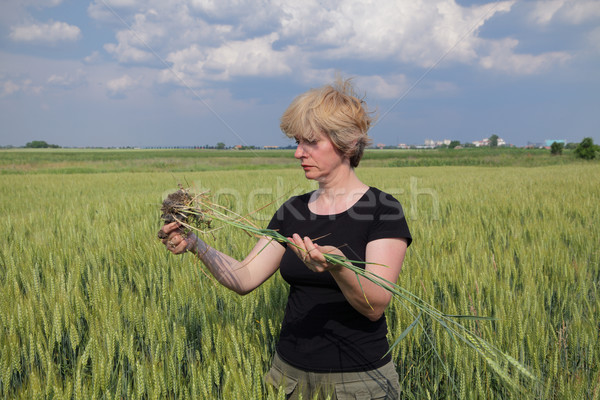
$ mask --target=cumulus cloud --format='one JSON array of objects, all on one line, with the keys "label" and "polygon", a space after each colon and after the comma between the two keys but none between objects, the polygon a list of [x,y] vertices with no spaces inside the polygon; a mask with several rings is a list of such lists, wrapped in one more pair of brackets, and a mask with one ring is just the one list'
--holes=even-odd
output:
[{"label": "cumulus cloud", "polygon": [[[333,0],[307,0],[300,3],[283,0],[175,0],[167,2],[156,0],[110,0],[107,6],[102,0],[94,0],[87,11],[91,17],[101,20],[109,19],[124,26],[116,32],[115,42],[104,44],[104,50],[121,63],[135,63],[161,69],[159,82],[205,88],[207,82],[226,81],[242,76],[275,76],[288,75],[305,82],[317,82],[332,71],[321,68],[324,64],[335,65],[347,60],[400,63],[426,68],[455,63],[474,65],[514,74],[532,74],[569,59],[569,55],[563,52],[552,52],[541,54],[516,54],[517,43],[514,38],[482,39],[479,30],[494,16],[512,11],[515,0],[499,1],[463,7],[454,0],[425,1]],[[597,2],[591,1],[548,0],[528,6],[532,16],[539,25],[559,17],[571,21],[580,21],[595,13]],[[402,75],[392,74],[388,76],[367,76],[363,79],[382,96],[394,97],[405,89]]]},{"label": "cumulus cloud", "polygon": [[600,18],[600,3],[596,0],[542,0],[536,2],[530,14],[530,19],[539,24],[544,25],[554,21],[558,21],[570,24],[580,24],[595,19]]},{"label": "cumulus cloud", "polygon": [[203,48],[193,45],[185,49],[171,53],[167,58],[173,67],[162,72],[162,82],[175,82],[180,84],[198,86],[204,80],[227,80],[235,76],[276,76],[291,73],[292,69],[290,62],[293,57],[294,49],[290,48],[283,51],[277,51],[273,49],[272,44],[277,38],[277,33],[244,41],[230,41],[217,48]]},{"label": "cumulus cloud", "polygon": [[352,57],[367,60],[393,59],[426,67],[433,65],[440,57],[452,49],[446,58],[463,62],[470,62],[477,56],[474,48],[477,29],[496,13],[509,11],[514,1],[508,1],[469,8],[461,7],[452,0],[445,0],[436,2],[416,1],[397,2],[363,1],[352,0],[341,3],[338,7],[324,7],[318,2],[312,0],[307,7],[305,3],[283,6],[284,14],[282,22],[282,36],[290,40],[300,40],[300,44],[306,47],[323,46],[323,51],[318,53],[319,57],[334,58]]},{"label": "cumulus cloud", "polygon": [[143,14],[139,13],[134,15],[132,24],[130,29],[121,30],[116,34],[117,44],[111,43],[105,45],[104,47],[107,52],[114,55],[118,61],[126,63],[131,62],[143,63],[156,59],[153,47],[155,45],[161,45],[160,40],[166,36],[169,32],[168,27],[157,18],[158,13],[152,9]]},{"label": "cumulus cloud", "polygon": [[85,81],[86,76],[83,70],[79,69],[73,73],[59,74],[53,74],[47,79],[47,83],[49,86],[66,89],[71,89],[75,88],[80,87],[85,84],[86,80]]},{"label": "cumulus cloud", "polygon": [[1,95],[3,96],[7,96],[12,94],[20,90],[21,86],[11,80],[8,80],[3,82],[2,83],[0,87],[2,88]]},{"label": "cumulus cloud", "polygon": [[101,58],[102,58],[99,52],[97,51],[93,51],[92,53],[85,57],[84,57],[83,61],[87,64],[94,64],[100,62]]},{"label": "cumulus cloud", "polygon": [[6,97],[17,93],[22,92],[30,94],[40,94],[42,91],[42,87],[38,85],[34,85],[32,79],[5,79],[0,82],[0,97]]},{"label": "cumulus cloud", "polygon": [[137,80],[126,74],[120,77],[110,80],[106,83],[107,93],[111,98],[124,98],[127,92],[138,85]]},{"label": "cumulus cloud", "polygon": [[36,42],[55,43],[61,41],[74,41],[80,38],[81,34],[81,30],[77,26],[58,21],[50,21],[46,23],[35,23],[27,25],[16,26],[11,28],[10,36],[14,41],[25,42]]},{"label": "cumulus cloud", "polygon": [[570,59],[570,55],[564,52],[550,52],[537,55],[527,54],[518,54],[513,51],[518,44],[518,40],[509,38],[501,41],[497,41],[491,44],[491,50],[489,55],[481,58],[480,64],[483,68],[490,69],[494,69],[513,74],[526,75],[535,73],[563,63]]},{"label": "cumulus cloud", "polygon": [[137,0],[95,0],[89,4],[87,11],[89,16],[97,20],[106,21],[111,21],[118,20],[121,12],[124,10],[130,10],[139,9],[144,6],[144,2]]},{"label": "cumulus cloud", "polygon": [[409,90],[410,86],[405,75],[393,75],[388,77],[376,76],[361,76],[356,79],[357,86],[361,88],[368,89],[370,95],[384,99],[394,99],[398,98]]},{"label": "cumulus cloud", "polygon": [[108,43],[103,47],[121,63],[170,63],[171,68],[162,72],[162,82],[186,80],[187,84],[200,85],[206,80],[227,80],[237,76],[271,76],[294,73],[296,77],[313,78],[306,71],[319,71],[314,65],[326,60],[357,59],[367,61],[398,61],[425,67],[433,66],[442,57],[447,61],[474,63],[478,58],[478,29],[488,20],[498,13],[510,11],[514,1],[503,1],[472,7],[462,7],[453,0],[425,1],[405,1],[349,0],[342,2],[309,0],[299,3],[280,0],[246,1],[242,0],[179,0],[171,2],[152,0],[144,2],[134,0],[109,3],[110,9],[97,0],[88,9],[93,18],[106,18],[106,12],[118,13],[121,22],[125,21],[128,27],[117,31],[115,43]]}]

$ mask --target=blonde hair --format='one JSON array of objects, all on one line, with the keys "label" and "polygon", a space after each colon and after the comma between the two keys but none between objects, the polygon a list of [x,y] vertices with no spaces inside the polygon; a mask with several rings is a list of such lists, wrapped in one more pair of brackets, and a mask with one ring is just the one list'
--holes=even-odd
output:
[{"label": "blonde hair", "polygon": [[320,134],[324,134],[330,139],[334,146],[343,156],[348,158],[352,167],[358,166],[365,148],[372,142],[367,133],[374,120],[364,101],[356,95],[350,79],[344,80],[338,77],[334,83],[310,90],[296,97],[281,117],[280,128],[287,137],[299,139],[313,140]]}]

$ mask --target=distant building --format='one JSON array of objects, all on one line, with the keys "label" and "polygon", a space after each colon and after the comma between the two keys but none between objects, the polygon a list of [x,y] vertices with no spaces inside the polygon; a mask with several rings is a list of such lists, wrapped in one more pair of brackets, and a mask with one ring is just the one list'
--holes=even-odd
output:
[{"label": "distant building", "polygon": [[269,146],[263,146],[263,149],[277,149],[280,147],[278,146],[273,145]]},{"label": "distant building", "polygon": [[450,145],[451,141],[450,139],[438,140],[425,139],[425,148],[431,148],[440,147],[445,145],[446,146]]},{"label": "distant building", "polygon": [[[473,141],[472,144],[476,146],[474,147],[481,147],[490,146],[490,142],[489,138],[484,138],[484,139],[477,141]],[[507,144],[504,139],[503,139],[499,137],[497,140],[497,146],[506,146]]]},{"label": "distant building", "polygon": [[473,141],[472,144],[476,146],[474,147],[480,147],[489,146],[489,142],[490,142],[488,138],[484,138],[484,139],[476,141]]},{"label": "distant building", "polygon": [[404,143],[399,143],[397,147],[401,149],[409,149],[410,147],[410,146]]}]

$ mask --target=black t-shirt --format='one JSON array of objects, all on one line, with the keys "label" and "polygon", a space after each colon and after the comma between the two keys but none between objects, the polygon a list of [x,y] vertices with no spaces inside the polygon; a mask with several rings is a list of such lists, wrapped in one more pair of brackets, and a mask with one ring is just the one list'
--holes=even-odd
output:
[{"label": "black t-shirt", "polygon": [[[386,336],[387,328],[385,315],[374,323],[354,309],[347,301],[331,274],[311,272],[288,246],[280,263],[281,276],[290,284],[290,291],[281,330],[277,351],[283,360],[300,369],[317,372],[363,371],[381,367],[390,360],[390,355],[382,358],[389,348]],[[409,245],[412,240],[400,203],[390,195],[372,187],[349,209],[336,215],[315,215],[308,209],[311,192],[291,198],[275,213],[268,227],[288,237],[297,232],[301,237],[307,236],[320,245],[331,245],[339,248],[349,260],[364,261],[367,243],[380,238],[406,238]],[[363,264],[356,265],[364,269]]]}]

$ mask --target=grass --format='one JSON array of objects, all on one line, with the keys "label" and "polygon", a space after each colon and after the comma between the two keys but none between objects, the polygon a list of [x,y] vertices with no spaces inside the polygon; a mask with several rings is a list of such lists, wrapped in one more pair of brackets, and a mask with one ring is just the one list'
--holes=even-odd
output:
[{"label": "grass", "polygon": [[[242,150],[170,149],[161,150],[89,149],[2,149],[0,153],[0,175],[17,174],[79,174],[117,172],[161,172],[184,173],[225,170],[255,170],[291,168],[297,168],[298,162],[293,157],[294,150]],[[562,156],[551,156],[549,150],[539,149],[498,148],[469,148],[463,149],[407,150],[367,150],[361,163],[363,167],[450,166],[488,166],[492,167],[513,166],[531,167],[549,165],[584,164],[585,162],[577,159],[572,151],[566,150]]]},{"label": "grass", "polygon": [[[156,239],[162,196],[176,189],[178,183],[211,189],[216,201],[244,214],[272,201],[276,202],[253,217],[258,226],[265,226],[272,213],[287,196],[314,188],[298,170],[282,169],[263,172],[236,170],[182,173],[128,172],[60,175],[40,173],[5,174],[0,184],[0,310],[0,396],[7,398],[236,398],[279,399],[282,394],[262,384],[262,376],[270,366],[288,291],[279,274],[243,299],[215,284],[201,272],[202,267],[192,256],[172,257]],[[526,365],[544,384],[530,389],[529,398],[596,399],[600,397],[600,225],[600,168],[597,163],[573,163],[566,165],[491,168],[461,167],[358,168],[357,172],[364,181],[394,194],[404,205],[414,239],[398,283],[445,313],[496,317],[495,321],[464,321],[464,325]],[[412,330],[392,351],[405,398],[511,398],[511,392],[476,353],[456,343],[428,317],[421,317],[422,325],[449,371],[450,380],[422,330]],[[227,226],[211,240],[215,246],[241,259],[253,245],[254,238]],[[395,302],[387,311],[390,341],[400,336],[416,318]],[[508,374],[515,375],[514,368],[502,364]]]}]

